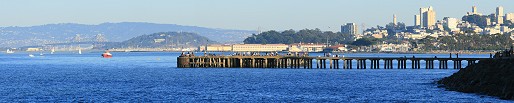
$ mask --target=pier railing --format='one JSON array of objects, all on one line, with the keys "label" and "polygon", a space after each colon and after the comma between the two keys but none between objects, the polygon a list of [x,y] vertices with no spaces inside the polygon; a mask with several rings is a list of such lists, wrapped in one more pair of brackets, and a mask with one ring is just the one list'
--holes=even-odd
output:
[{"label": "pier railing", "polygon": [[[350,57],[320,57],[298,56],[241,56],[237,55],[235,56],[183,56],[177,57],[177,67],[180,68],[290,68],[297,69],[301,68],[308,69],[353,69],[354,67],[357,69],[394,69],[395,67],[398,69],[406,69],[410,68],[415,69],[435,69],[435,61],[438,61],[438,69],[449,69],[448,65],[448,61],[453,62],[453,69],[462,69],[462,61],[466,61],[470,66],[478,62],[478,61],[493,58],[443,58],[431,57],[433,58],[424,57],[420,58],[416,57]],[[422,62],[424,62],[424,67],[420,67]],[[410,63],[409,67],[406,66]]]}]

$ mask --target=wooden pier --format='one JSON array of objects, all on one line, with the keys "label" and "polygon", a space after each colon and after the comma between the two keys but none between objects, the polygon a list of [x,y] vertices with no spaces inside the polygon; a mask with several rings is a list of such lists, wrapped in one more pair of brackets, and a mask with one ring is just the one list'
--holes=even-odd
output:
[{"label": "wooden pier", "polygon": [[[361,69],[392,69],[395,67],[398,69],[435,69],[435,62],[437,61],[438,65],[438,69],[449,69],[449,61],[453,62],[453,69],[462,69],[462,61],[467,61],[468,65],[472,65],[481,60],[492,59],[492,58],[439,58],[435,57],[431,58],[422,57],[424,58],[410,57],[319,57],[297,56],[181,56],[177,58],[177,67],[180,68],[282,68],[301,69],[299,68],[308,69],[354,69],[352,68]],[[424,67],[421,67],[421,62],[425,63]],[[410,67],[407,67],[407,63],[411,63]],[[395,61],[397,65],[393,65]]]}]

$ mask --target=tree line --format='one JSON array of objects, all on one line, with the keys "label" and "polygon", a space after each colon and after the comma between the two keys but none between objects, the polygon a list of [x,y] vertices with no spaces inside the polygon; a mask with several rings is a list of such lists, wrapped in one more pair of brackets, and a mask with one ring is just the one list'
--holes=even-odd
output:
[{"label": "tree line", "polygon": [[326,43],[327,41],[331,44],[345,44],[353,42],[353,36],[348,34],[344,34],[340,32],[322,31],[319,29],[304,29],[299,31],[291,30],[287,30],[280,32],[272,30],[270,31],[263,32],[259,34],[254,34],[244,40],[244,43],[249,44],[283,44],[304,43]]}]

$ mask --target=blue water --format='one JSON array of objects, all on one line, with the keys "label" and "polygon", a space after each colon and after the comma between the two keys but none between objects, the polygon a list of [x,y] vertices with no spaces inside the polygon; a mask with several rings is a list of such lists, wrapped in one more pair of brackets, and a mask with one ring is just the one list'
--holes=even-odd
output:
[{"label": "blue water", "polygon": [[[145,52],[143,53],[113,53],[114,57],[109,59],[101,58],[99,53],[86,53],[81,55],[68,53],[60,54],[47,54],[43,56],[29,57],[27,53],[7,54],[0,54],[0,102],[7,102],[511,102],[483,95],[462,93],[453,91],[448,91],[443,88],[438,88],[435,81],[458,71],[453,69],[443,70],[436,69],[430,70],[421,69],[417,70],[408,69],[404,70],[393,69],[389,70],[373,70],[369,69],[363,70],[354,69],[350,70],[310,69],[244,69],[202,68],[188,69],[176,68],[176,58],[180,53],[159,53]],[[394,57],[406,55],[421,57],[432,57],[436,54],[345,54],[345,56],[389,56]],[[462,57],[488,57],[488,55],[462,55]],[[438,57],[450,56],[446,54],[437,54]]]}]

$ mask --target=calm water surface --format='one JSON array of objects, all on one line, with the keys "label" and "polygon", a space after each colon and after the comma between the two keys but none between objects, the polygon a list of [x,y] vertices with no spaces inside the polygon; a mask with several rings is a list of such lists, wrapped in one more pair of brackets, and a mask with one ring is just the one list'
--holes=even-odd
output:
[{"label": "calm water surface", "polygon": [[[414,70],[410,69],[404,70],[395,69],[391,70],[373,70],[369,69],[361,70],[295,69],[234,69],[210,68],[180,69],[176,67],[176,58],[180,53],[160,53],[147,52],[143,53],[113,53],[114,57],[109,59],[100,58],[100,53],[86,53],[81,55],[69,53],[38,55],[30,58],[27,53],[5,54],[0,54],[0,101],[7,102],[132,102],[148,102],[152,101],[163,102],[236,102],[240,101],[249,102],[510,102],[487,96],[449,91],[437,87],[436,81],[457,71],[452,69],[444,70],[435,69],[431,70]],[[447,57],[447,54],[345,54],[345,56],[368,56],[395,57],[416,55],[416,57]],[[488,55],[461,55],[461,57],[488,57]]]}]

